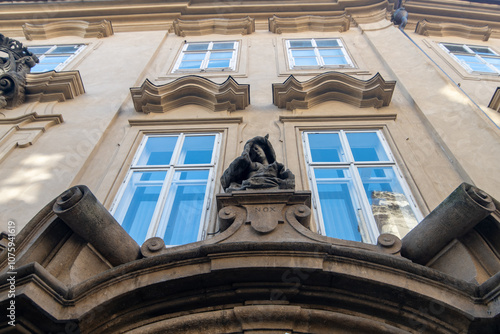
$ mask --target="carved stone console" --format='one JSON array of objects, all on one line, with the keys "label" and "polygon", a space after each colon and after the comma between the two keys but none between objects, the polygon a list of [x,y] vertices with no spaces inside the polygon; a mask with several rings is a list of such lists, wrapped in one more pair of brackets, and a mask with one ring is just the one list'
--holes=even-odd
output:
[{"label": "carved stone console", "polygon": [[26,74],[29,73],[31,68],[38,62],[38,58],[18,41],[4,36],[0,33],[0,109],[7,108],[11,109],[20,105],[24,100],[25,94]]}]

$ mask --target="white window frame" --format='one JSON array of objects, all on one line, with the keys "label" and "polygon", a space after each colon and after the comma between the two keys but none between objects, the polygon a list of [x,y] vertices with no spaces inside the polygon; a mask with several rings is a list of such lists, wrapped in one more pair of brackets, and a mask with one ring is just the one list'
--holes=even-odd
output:
[{"label": "white window frame", "polygon": [[[28,46],[28,50],[31,51],[30,48],[37,47],[51,47],[41,55],[37,55],[40,62],[45,58],[50,56],[51,52],[52,52],[59,46],[78,46],[78,49],[75,50],[75,52],[71,53],[69,57],[63,62],[56,66],[53,70],[56,71],[61,71],[66,66],[79,54],[86,48],[87,44],[81,44],[78,43],[74,44],[58,44],[32,45]],[[36,71],[36,65],[31,69],[31,73],[42,73],[51,71],[52,70],[42,71]],[[61,55],[69,55],[67,53]]]},{"label": "white window frame", "polygon": [[[344,44],[340,38],[322,38],[318,39],[312,38],[302,38],[298,39],[286,39],[286,47],[289,66],[289,69],[306,69],[329,68],[354,68],[354,64],[349,55]],[[336,40],[339,46],[333,48],[341,50],[344,57],[348,64],[346,65],[325,65],[323,58],[320,54],[319,49],[322,49],[317,46],[316,40]],[[306,40],[311,41],[313,46],[310,48],[300,48],[303,49],[313,49],[315,54],[318,65],[305,66],[301,66],[295,65],[295,60],[292,54],[293,49],[290,44],[291,41],[304,41]]]},{"label": "white window frame", "polygon": [[[490,47],[486,46],[466,44],[450,43],[446,43],[442,42],[444,43],[439,43],[440,48],[444,50],[448,54],[458,63],[469,73],[487,74],[494,75],[500,75],[500,69],[498,69],[494,66],[487,62],[484,58],[491,58],[500,59],[500,55]],[[477,71],[473,70],[468,64],[468,63],[456,57],[456,54],[461,54],[469,56],[473,56],[481,63],[485,65],[492,70],[491,72]],[[486,48],[493,54],[489,56],[479,54],[474,51],[471,47],[475,47]],[[464,53],[460,52],[453,52],[447,49],[445,45],[454,45],[463,47],[467,52]]]},{"label": "white window frame", "polygon": [[[178,133],[158,134],[145,134],[135,154],[126,176],[114,200],[110,209],[110,213],[114,216],[117,212],[119,205],[124,198],[125,191],[134,173],[134,172],[155,171],[167,171],[164,181],[157,181],[162,183],[162,187],[148,230],[145,240],[157,236],[161,237],[165,231],[168,224],[168,220],[161,224],[161,219],[165,208],[168,208],[171,203],[167,203],[169,191],[172,185],[174,176],[176,171],[197,170],[209,170],[206,189],[202,209],[203,210],[200,221],[197,237],[197,241],[205,239],[207,234],[208,220],[210,213],[211,202],[213,198],[215,189],[215,177],[218,159],[220,154],[221,138],[221,134],[217,132],[201,132],[199,133],[182,132]],[[215,136],[211,162],[208,164],[177,164],[183,145],[186,136],[206,136],[213,135]],[[178,137],[172,156],[170,165],[139,165],[138,161],[146,145],[148,139],[155,137]],[[165,245],[171,247],[178,245]],[[175,196],[169,199],[174,200]],[[164,214],[168,216],[169,212]]]},{"label": "white window frame", "polygon": [[[321,209],[314,169],[323,168],[330,168],[347,169],[351,172],[354,189],[354,191],[351,195],[352,201],[354,205],[360,205],[356,209],[356,213],[358,218],[359,230],[363,242],[368,243],[376,244],[378,236],[380,235],[370,204],[366,196],[361,177],[358,171],[358,167],[391,167],[412,209],[417,221],[420,222],[423,218],[409,187],[395,161],[394,157],[386,140],[380,130],[376,129],[351,130],[347,129],[344,130],[306,130],[302,131],[302,139],[308,177],[313,198],[313,205],[319,234],[326,235],[326,230]],[[339,135],[342,147],[346,149],[345,154],[346,162],[312,162],[308,134],[313,134],[315,133],[338,133]],[[388,158],[388,161],[372,162],[354,161],[353,155],[347,139],[346,133],[376,133]]]},{"label": "white window frame", "polygon": [[[219,71],[235,71],[237,63],[238,58],[238,54],[240,42],[235,40],[229,40],[227,41],[187,42],[183,46],[172,71],[172,73],[189,72],[207,72],[211,71],[215,72]],[[232,56],[228,67],[220,67],[208,68],[208,66],[214,43],[230,43],[230,42],[235,44],[232,50]],[[187,51],[188,45],[197,44],[209,44],[208,48],[205,52],[205,56],[201,63],[200,68],[186,69],[179,69],[185,54],[194,53],[199,53],[203,51]],[[231,49],[227,49],[228,52]],[[222,49],[217,51],[223,51]]]}]

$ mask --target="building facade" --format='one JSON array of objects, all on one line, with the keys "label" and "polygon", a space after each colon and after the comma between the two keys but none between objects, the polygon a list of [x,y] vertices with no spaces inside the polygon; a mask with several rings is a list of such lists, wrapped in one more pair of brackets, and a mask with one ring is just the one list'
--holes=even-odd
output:
[{"label": "building facade", "polygon": [[[500,6],[495,1],[367,0],[323,1],[116,1],[16,1],[0,3],[1,60],[0,179],[0,222],[2,230],[2,309],[15,305],[14,318],[3,318],[1,331],[106,333],[110,332],[229,333],[469,333],[494,333],[500,331],[500,204],[500,65]],[[285,180],[273,188],[249,189],[243,160],[256,165],[255,142],[263,148],[266,162]]]}]

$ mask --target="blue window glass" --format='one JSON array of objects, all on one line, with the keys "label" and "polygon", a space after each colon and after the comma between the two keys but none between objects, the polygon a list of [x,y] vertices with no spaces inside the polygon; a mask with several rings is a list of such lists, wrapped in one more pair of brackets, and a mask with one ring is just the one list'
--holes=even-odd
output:
[{"label": "blue window glass", "polygon": [[441,43],[440,45],[458,61],[463,67],[469,71],[487,74],[491,73],[496,74],[500,74],[500,56],[490,48],[486,46],[479,46],[455,44],[449,44]]},{"label": "blue window glass", "polygon": [[361,241],[361,235],[358,229],[358,225],[357,210],[354,204],[353,197],[355,195],[351,174],[348,169],[315,169],[315,175],[325,232],[327,236],[348,240]]},{"label": "blue window glass", "polygon": [[391,154],[383,143],[381,131],[352,131],[338,130],[329,132],[305,132],[304,139],[308,169],[308,175],[311,181],[319,230],[327,236],[348,240],[375,243],[380,233],[391,233],[401,238],[417,224],[417,209],[410,196],[403,179],[396,173],[397,168]]},{"label": "blue window glass", "polygon": [[215,137],[214,135],[210,136],[186,136],[183,145],[181,153],[178,164],[210,164],[212,160],[213,149],[214,145]]},{"label": "blue window glass", "polygon": [[126,188],[115,214],[116,219],[121,222],[122,226],[140,246],[145,241],[151,219],[152,219],[166,175],[166,171],[155,171],[153,172],[134,172]]},{"label": "blue window glass", "polygon": [[145,146],[137,162],[137,165],[169,165],[177,142],[177,136],[164,136],[162,137],[150,137],[147,141]]},{"label": "blue window glass", "polygon": [[346,55],[343,47],[339,39],[310,39],[306,40],[289,40],[287,43],[289,50],[289,58],[291,69],[295,66],[306,67],[321,67],[325,66],[342,67],[351,66],[350,60]]},{"label": "blue window glass", "polygon": [[192,43],[187,43],[180,56],[180,60],[174,69],[174,72],[178,70],[198,70],[202,71],[207,69],[214,70],[234,70],[236,62],[235,60],[237,55],[238,42],[231,41],[229,42],[214,42]]},{"label": "blue window glass", "polygon": [[28,50],[34,53],[39,59],[39,63],[32,68],[31,71],[33,73],[38,73],[45,72],[53,70],[61,70],[63,65],[76,55],[80,51],[85,47],[85,45],[79,44],[70,44],[68,45],[55,45],[33,46],[28,47]]},{"label": "blue window glass", "polygon": [[346,133],[350,148],[353,155],[355,161],[389,161],[388,157],[381,143],[379,138],[375,132],[356,132],[352,133]]},{"label": "blue window glass", "polygon": [[193,242],[198,240],[205,215],[204,204],[208,195],[208,190],[214,179],[211,175],[215,169],[214,155],[218,134],[179,134],[177,135],[151,135],[145,137],[137,156],[129,171],[128,182],[124,185],[114,211],[113,215],[126,231],[141,245],[148,237],[161,236],[167,245],[177,245]]},{"label": "blue window glass", "polygon": [[193,242],[197,240],[205,195],[209,173],[209,170],[195,170],[191,171],[176,171],[166,202],[171,205],[165,209],[162,221],[165,231],[160,230],[159,234],[168,245],[178,245]]},{"label": "blue window glass", "polygon": [[187,47],[186,51],[203,51],[208,50],[209,46],[209,43],[189,43]]},{"label": "blue window glass", "polygon": [[310,150],[311,154],[311,158],[313,162],[337,162],[346,161],[346,160],[343,148],[341,144],[340,138],[338,133],[309,133],[308,136]]}]

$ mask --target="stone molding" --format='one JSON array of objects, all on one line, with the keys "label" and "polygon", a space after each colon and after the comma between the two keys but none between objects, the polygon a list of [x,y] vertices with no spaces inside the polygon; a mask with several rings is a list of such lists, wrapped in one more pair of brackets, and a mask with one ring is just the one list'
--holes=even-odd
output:
[{"label": "stone molding", "polygon": [[7,130],[0,139],[0,161],[2,161],[11,151],[17,147],[22,148],[33,145],[36,141],[49,127],[62,123],[63,119],[61,115],[39,115],[34,112],[19,117],[13,118],[0,119],[0,126],[6,126],[11,125],[11,128]]},{"label": "stone molding", "polygon": [[443,22],[471,26],[481,27],[486,25],[491,28],[491,37],[500,38],[500,14],[498,10],[498,5],[477,2],[438,0],[413,0],[411,1],[406,1],[404,5],[409,14],[408,23],[408,27],[415,28],[420,21],[425,20],[432,22]]},{"label": "stone molding", "polygon": [[99,38],[108,37],[114,34],[112,25],[110,21],[104,20],[97,22],[90,22],[82,20],[66,20],[64,21],[53,22],[39,25],[35,24],[25,23],[22,27],[26,39],[31,40],[41,40],[64,36],[78,36],[84,38]]},{"label": "stone molding", "polygon": [[287,33],[294,33],[307,31],[324,32],[344,32],[349,30],[350,26],[350,19],[345,13],[338,16],[324,16],[310,15],[294,17],[279,17],[275,15],[271,18],[269,18],[269,31],[276,34]]},{"label": "stone molding", "polygon": [[230,75],[225,82],[218,84],[210,80],[203,77],[193,75],[189,75],[177,79],[172,82],[163,85],[157,86],[147,79],[140,87],[134,87],[130,89],[134,105],[137,112],[150,113],[162,113],[185,105],[194,104],[203,106],[213,111],[232,111],[245,109],[250,103],[249,88],[249,84],[238,84]]},{"label": "stone molding", "polygon": [[500,112],[500,87],[497,87],[497,88],[489,103],[488,107],[497,111],[498,112]]},{"label": "stone molding", "polygon": [[456,23],[445,22],[437,23],[433,23],[426,20],[418,21],[415,31],[417,34],[427,36],[437,36],[441,37],[450,36],[459,37],[478,40],[487,41],[491,35],[492,29],[488,25],[477,27],[479,26],[472,26],[464,24]]},{"label": "stone molding", "polygon": [[235,35],[239,34],[243,35],[247,35],[255,32],[255,19],[247,16],[243,18],[218,18],[194,20],[189,20],[175,19],[173,22],[173,29],[176,35],[184,37],[187,36],[199,36],[211,34],[231,35]]},{"label": "stone molding", "polygon": [[273,84],[273,103],[280,108],[286,108],[287,110],[302,109],[308,109],[323,102],[332,101],[338,101],[350,104],[361,108],[368,107],[372,107],[379,108],[384,106],[388,106],[391,100],[396,83],[395,81],[385,81],[379,73],[367,80],[361,80],[347,74],[336,72],[326,72],[304,82],[299,81],[292,75],[281,84]]},{"label": "stone molding", "polygon": [[[165,30],[165,23],[181,18],[187,20],[203,20],[209,18],[218,18],[231,19],[248,16],[250,12],[258,20],[266,20],[274,15],[278,10],[286,15],[293,16],[316,15],[320,13],[324,15],[338,15],[343,13],[362,16],[368,20],[374,11],[385,9],[390,11],[394,5],[386,0],[356,0],[312,2],[303,0],[299,1],[284,2],[280,1],[279,6],[271,2],[248,0],[221,3],[212,1],[196,1],[182,0],[174,2],[164,2],[156,0],[146,0],[139,3],[127,1],[117,1],[115,6],[102,6],[99,1],[81,2],[67,1],[47,4],[47,10],[53,15],[45,20],[49,22],[57,22],[63,20],[71,20],[82,16],[82,10],[85,14],[85,18],[91,18],[95,20],[109,20],[113,22],[114,31]],[[14,36],[22,35],[21,26],[26,23],[37,24],[36,18],[39,11],[38,6],[21,6],[22,4],[13,3],[2,6],[3,10],[0,14],[0,19],[6,22],[3,26],[4,33]]]},{"label": "stone molding", "polygon": [[50,71],[49,72],[28,74],[26,80],[26,102],[32,102],[36,101],[43,102],[49,102],[53,101],[62,102],[69,99],[73,99],[78,96],[85,93],[83,83],[79,71],[64,71],[60,72]]}]

